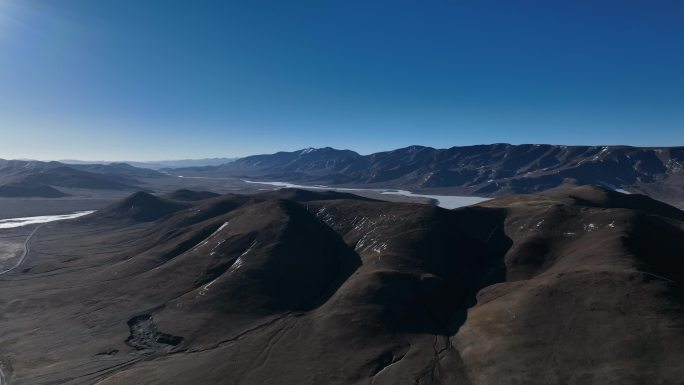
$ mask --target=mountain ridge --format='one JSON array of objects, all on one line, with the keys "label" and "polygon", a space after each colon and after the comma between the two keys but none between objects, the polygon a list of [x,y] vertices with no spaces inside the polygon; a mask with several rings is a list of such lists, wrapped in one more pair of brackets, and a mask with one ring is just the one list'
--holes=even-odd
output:
[{"label": "mountain ridge", "polygon": [[0,197],[41,197],[52,198],[63,197],[69,195],[58,188],[74,188],[100,190],[135,190],[140,178],[156,178],[166,176],[156,171],[135,167],[125,163],[70,165],[55,161],[47,162],[26,160],[6,160],[0,159]]},{"label": "mountain ridge", "polygon": [[[676,383],[684,373],[679,363],[684,355],[682,286],[684,241],[681,211],[648,198],[614,192],[598,186],[581,186],[535,194],[503,197],[453,211],[426,204],[375,201],[349,195],[288,189],[249,195],[228,194],[189,202],[174,201],[138,192],[101,211],[75,220],[43,226],[31,246],[32,252],[23,265],[0,280],[0,303],[7,303],[0,354],[12,384],[92,384],[188,383],[261,384],[271,382],[309,384],[497,384]],[[185,195],[201,197],[199,192],[180,191]]]},{"label": "mountain ridge", "polygon": [[249,178],[337,186],[361,186],[387,188],[402,188],[414,190],[447,190],[456,194],[494,197],[503,195],[539,192],[566,185],[601,184],[635,192],[642,192],[668,202],[684,207],[684,147],[578,146],[535,144],[499,144],[465,146],[440,149],[422,146],[412,146],[365,155],[348,150],[337,150],[329,147],[251,156],[239,159],[229,164],[199,168],[175,169],[168,171],[174,175]]}]

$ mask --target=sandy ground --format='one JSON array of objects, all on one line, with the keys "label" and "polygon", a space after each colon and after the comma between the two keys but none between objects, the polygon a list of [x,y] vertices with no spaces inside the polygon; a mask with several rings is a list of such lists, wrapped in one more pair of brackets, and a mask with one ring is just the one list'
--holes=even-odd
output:
[{"label": "sandy ground", "polygon": [[0,271],[4,270],[14,264],[16,258],[22,254],[24,249],[24,242],[35,226],[27,226],[27,227],[8,229],[0,229]]},{"label": "sandy ground", "polygon": [[12,259],[19,255],[23,250],[23,243],[16,241],[10,241],[0,240],[0,263],[4,263],[8,260]]}]

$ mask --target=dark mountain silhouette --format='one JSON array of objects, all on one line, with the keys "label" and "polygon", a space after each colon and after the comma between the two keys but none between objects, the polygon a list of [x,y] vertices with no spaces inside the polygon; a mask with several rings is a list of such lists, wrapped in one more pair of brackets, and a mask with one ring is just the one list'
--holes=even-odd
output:
[{"label": "dark mountain silhouette", "polygon": [[649,213],[684,221],[684,211],[662,202],[652,199],[647,196],[639,194],[624,194],[598,186],[591,186],[587,185],[571,189],[563,189],[556,191],[549,191],[546,195],[558,198],[563,198],[567,197],[571,199],[573,203],[582,206],[612,208],[622,208]]},{"label": "dark mountain silhouette", "polygon": [[14,160],[0,160],[0,196],[11,197],[59,197],[69,195],[58,188],[73,188],[99,190],[134,190],[139,182],[138,178],[149,178],[158,177],[164,175],[155,171],[137,168],[126,164],[88,165],[67,165],[57,162],[24,161]]},{"label": "dark mountain silhouette", "polygon": [[236,175],[282,177],[298,178],[310,173],[318,175],[334,174],[341,167],[362,158],[358,153],[348,150],[339,150],[326,147],[318,149],[309,148],[293,152],[278,152],[274,154],[248,156],[223,165],[199,167],[179,168],[171,170],[174,174],[181,175],[185,173],[189,175],[204,174],[215,176],[222,175]]},{"label": "dark mountain silhouette", "polygon": [[189,207],[189,204],[158,197],[145,192],[137,192],[120,201],[113,204],[89,216],[87,219],[91,220],[114,219],[135,222],[147,222],[157,220],[183,209]]},{"label": "dark mountain silhouette", "polygon": [[[161,170],[170,168],[191,167],[197,167],[213,165],[219,165],[231,162],[238,158],[205,158],[203,159],[183,159],[173,160],[151,161],[127,161],[123,162],[127,164],[138,168],[156,170]],[[67,160],[61,160],[62,163],[73,165],[113,164],[122,162],[97,161],[85,161],[69,159]]]},{"label": "dark mountain silhouette", "polygon": [[297,175],[303,173],[311,172],[320,173],[320,172],[329,173],[335,172],[342,166],[359,159],[360,155],[358,153],[348,150],[339,150],[328,147],[318,149],[310,148],[294,152],[280,152],[269,155],[256,155],[242,158],[228,164],[216,167],[220,170],[223,169],[230,170],[232,169],[239,170],[243,169],[247,171],[258,170],[263,170],[267,173],[271,173],[283,175]]},{"label": "dark mountain silhouette", "polygon": [[186,189],[181,189],[165,195],[163,197],[167,199],[182,201],[196,201],[203,200],[220,196],[220,194],[215,193],[207,191],[194,191]]},{"label": "dark mountain silhouette", "polygon": [[0,324],[0,356],[5,374],[12,384],[72,383],[77,384],[267,384],[604,384],[677,384],[684,376],[684,334],[683,280],[684,276],[684,223],[680,210],[644,196],[626,195],[597,186],[580,186],[531,195],[510,196],[455,210],[420,204],[374,201],[348,194],[285,190],[252,195],[230,194],[186,203],[138,193],[107,209],[81,219],[47,225],[38,231],[24,264],[0,279],[0,303],[5,304]]},{"label": "dark mountain silhouette", "polygon": [[69,167],[78,170],[86,171],[94,173],[101,174],[120,179],[123,181],[134,182],[139,178],[160,178],[166,175],[157,171],[145,168],[135,167],[127,163],[115,163],[99,164],[72,164],[67,166]]},{"label": "dark mountain silhouette", "polygon": [[246,157],[226,165],[200,168],[173,169],[174,174],[243,177],[316,184],[346,185],[417,189],[429,189],[448,188],[453,192],[469,195],[498,196],[514,193],[534,193],[565,185],[598,184],[614,189],[622,188],[635,192],[641,192],[684,207],[684,147],[645,148],[622,146],[582,146],[493,144],[436,149],[428,147],[414,146],[362,156],[351,151],[324,148]]},{"label": "dark mountain silhouette", "polygon": [[259,199],[286,199],[300,202],[347,199],[356,200],[374,201],[373,199],[362,197],[348,193],[333,191],[324,191],[316,192],[293,188],[285,188],[261,193],[253,195]]},{"label": "dark mountain silhouette", "polygon": [[33,197],[56,198],[64,197],[68,195],[50,186],[39,184],[33,184],[25,182],[11,182],[11,183],[0,185],[0,197]]}]

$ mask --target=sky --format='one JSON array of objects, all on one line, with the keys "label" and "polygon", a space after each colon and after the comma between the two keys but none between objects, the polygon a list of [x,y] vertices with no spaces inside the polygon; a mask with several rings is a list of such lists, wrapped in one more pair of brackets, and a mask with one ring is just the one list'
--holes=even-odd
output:
[{"label": "sky", "polygon": [[623,144],[639,146],[684,146],[684,0],[549,0],[530,1],[392,0],[233,1],[229,0],[0,0],[0,158],[115,160],[149,160],[240,156],[322,146],[351,149],[364,154],[416,144],[440,148],[485,143]]}]

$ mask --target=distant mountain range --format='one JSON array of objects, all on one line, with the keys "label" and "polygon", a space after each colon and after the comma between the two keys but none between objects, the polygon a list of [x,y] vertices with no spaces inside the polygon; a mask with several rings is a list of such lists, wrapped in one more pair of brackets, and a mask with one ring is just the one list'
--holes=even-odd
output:
[{"label": "distant mountain range", "polygon": [[173,169],[170,173],[187,176],[240,177],[314,184],[359,186],[418,189],[447,189],[455,193],[484,196],[501,196],[506,194],[539,192],[565,185],[599,184],[611,188],[644,193],[680,206],[684,204],[684,147],[573,146],[536,144],[513,145],[509,144],[491,144],[437,149],[429,147],[412,146],[395,150],[364,155],[348,150],[339,150],[328,147],[245,157],[224,165]]},{"label": "distant mountain range", "polygon": [[30,196],[57,197],[65,195],[59,187],[97,189],[132,190],[139,186],[139,178],[155,178],[167,175],[215,177],[226,177],[340,187],[389,188],[463,195],[494,197],[516,194],[540,192],[568,185],[602,185],[613,190],[643,193],[679,207],[684,207],[684,147],[572,146],[537,144],[512,145],[508,144],[492,144],[438,149],[420,146],[414,146],[366,155],[362,155],[350,150],[340,150],[329,147],[251,156],[237,159],[230,158],[166,161],[155,164],[137,163],[153,168],[164,168],[158,171],[125,163],[111,163],[97,164],[75,161],[71,164],[20,160],[8,161],[0,160],[0,196]]},{"label": "distant mountain range", "polygon": [[65,160],[59,161],[66,164],[104,164],[125,163],[136,167],[157,170],[161,170],[169,168],[191,167],[214,166],[229,163],[240,158],[230,158],[223,157],[219,158],[187,159],[154,161],[128,161],[120,162],[98,161]]},{"label": "distant mountain range", "polygon": [[59,162],[49,162],[18,160],[0,160],[0,197],[42,197],[55,198],[69,195],[58,188],[74,188],[100,190],[132,190],[138,188],[139,178],[152,178],[165,176],[157,171],[135,167],[124,163],[67,165]]}]

